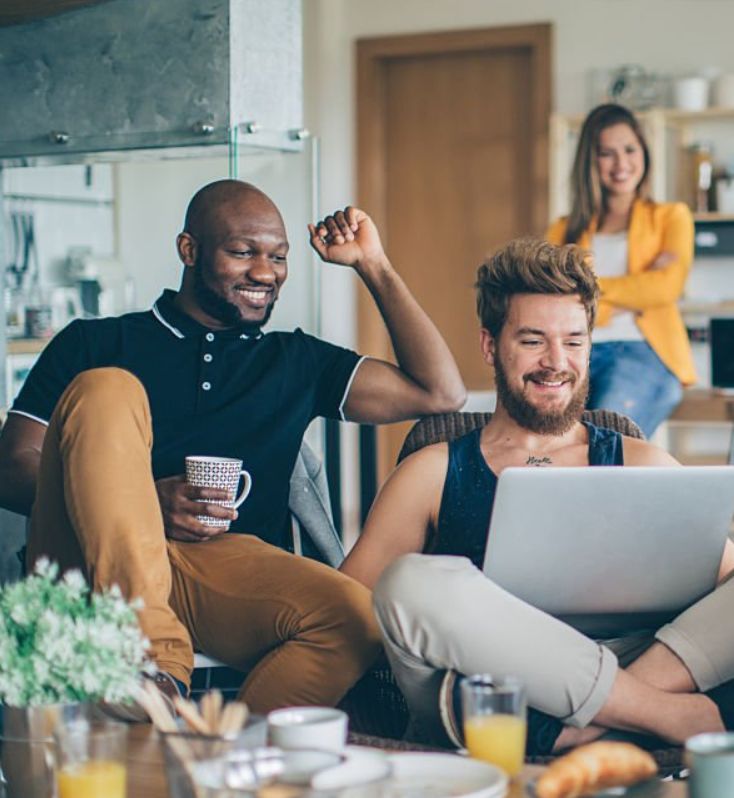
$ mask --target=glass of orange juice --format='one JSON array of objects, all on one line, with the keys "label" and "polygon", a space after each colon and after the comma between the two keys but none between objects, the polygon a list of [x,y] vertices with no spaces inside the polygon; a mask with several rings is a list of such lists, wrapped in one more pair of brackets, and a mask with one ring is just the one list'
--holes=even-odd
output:
[{"label": "glass of orange juice", "polygon": [[87,720],[80,721],[58,726],[55,734],[56,752],[57,798],[126,798],[126,752],[127,728],[125,724],[111,721],[91,722]]},{"label": "glass of orange juice", "polygon": [[465,745],[471,756],[498,766],[511,778],[518,776],[523,767],[527,730],[527,718],[525,689],[521,681],[513,676],[495,677],[485,674],[467,677],[461,685]]}]

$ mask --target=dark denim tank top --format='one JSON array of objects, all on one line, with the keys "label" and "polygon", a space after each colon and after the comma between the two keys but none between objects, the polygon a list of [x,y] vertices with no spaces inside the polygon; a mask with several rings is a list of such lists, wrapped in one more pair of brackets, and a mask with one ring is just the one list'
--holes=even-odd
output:
[{"label": "dark denim tank top", "polygon": [[[425,553],[454,555],[467,557],[480,569],[483,564],[491,514],[498,479],[488,466],[482,454],[480,444],[481,427],[462,437],[450,442],[448,467],[439,516],[437,533],[427,540]],[[590,466],[623,465],[623,439],[621,433],[584,422],[589,434],[589,462]]]}]

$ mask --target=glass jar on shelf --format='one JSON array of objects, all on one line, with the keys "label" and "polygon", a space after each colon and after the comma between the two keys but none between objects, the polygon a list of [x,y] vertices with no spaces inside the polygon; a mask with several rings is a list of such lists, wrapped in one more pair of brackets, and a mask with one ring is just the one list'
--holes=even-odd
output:
[{"label": "glass jar on shelf", "polygon": [[52,317],[52,308],[47,296],[47,291],[40,286],[37,281],[32,283],[25,300],[25,337],[39,339],[49,338],[53,336]]},{"label": "glass jar on shelf", "polygon": [[18,338],[23,336],[25,332],[25,303],[22,289],[17,286],[6,286],[4,290],[4,301],[6,333],[9,338]]},{"label": "glass jar on shelf", "polygon": [[712,196],[713,176],[713,148],[709,142],[699,141],[691,146],[693,189],[693,210],[698,213],[706,213],[713,210]]}]

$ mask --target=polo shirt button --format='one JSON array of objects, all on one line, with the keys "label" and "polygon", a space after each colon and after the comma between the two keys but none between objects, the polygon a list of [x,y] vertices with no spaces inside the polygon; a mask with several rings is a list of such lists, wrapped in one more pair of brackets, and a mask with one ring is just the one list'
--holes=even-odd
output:
[{"label": "polo shirt button", "polygon": [[211,389],[211,385],[209,382],[206,382],[202,383],[202,389],[206,391],[208,391]]},{"label": "polo shirt button", "polygon": [[214,334],[210,332],[206,334],[206,340],[210,342],[213,341],[214,341],[215,338]]},{"label": "polo shirt button", "polygon": [[213,358],[211,354],[207,353],[208,354],[205,354],[203,359],[204,359],[205,362],[211,362]]}]

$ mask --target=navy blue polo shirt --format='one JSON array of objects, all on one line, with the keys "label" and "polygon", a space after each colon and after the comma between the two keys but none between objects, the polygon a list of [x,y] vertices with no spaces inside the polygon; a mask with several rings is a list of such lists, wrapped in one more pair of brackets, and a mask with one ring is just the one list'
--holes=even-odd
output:
[{"label": "navy blue polo shirt", "polygon": [[277,332],[249,336],[239,330],[213,331],[174,307],[175,292],[167,289],[150,310],[111,318],[73,321],[50,341],[31,371],[11,410],[47,424],[64,389],[78,373],[97,367],[116,366],[134,373],[148,392],[153,424],[152,470],[156,479],[184,473],[186,455],[240,457],[253,478],[252,490],[232,528],[279,544],[286,524],[290,476],[307,426],[315,417],[342,418],[342,408],[360,358],[355,352],[324,342],[298,329],[291,333]]}]

